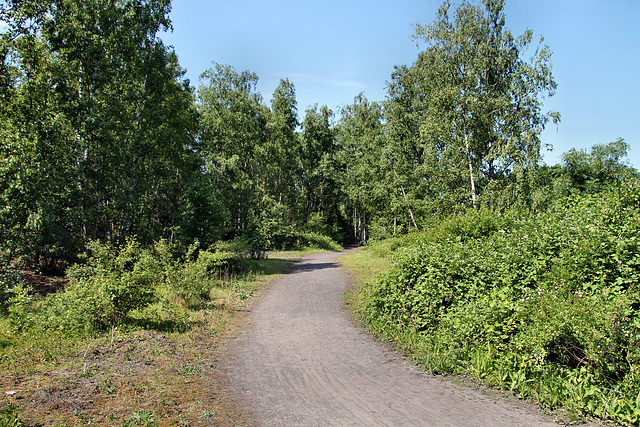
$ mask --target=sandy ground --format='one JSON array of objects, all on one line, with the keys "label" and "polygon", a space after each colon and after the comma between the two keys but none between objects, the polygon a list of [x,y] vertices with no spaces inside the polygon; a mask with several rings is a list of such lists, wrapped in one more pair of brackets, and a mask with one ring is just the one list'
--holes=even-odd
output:
[{"label": "sandy ground", "polygon": [[258,425],[270,426],[557,426],[551,418],[526,405],[522,405],[424,373],[370,336],[353,322],[343,308],[342,295],[349,286],[349,279],[336,262],[337,253],[326,253],[306,257],[297,264],[290,273],[275,283],[249,313],[248,326],[229,344],[224,361],[224,370],[233,391],[246,405]]}]

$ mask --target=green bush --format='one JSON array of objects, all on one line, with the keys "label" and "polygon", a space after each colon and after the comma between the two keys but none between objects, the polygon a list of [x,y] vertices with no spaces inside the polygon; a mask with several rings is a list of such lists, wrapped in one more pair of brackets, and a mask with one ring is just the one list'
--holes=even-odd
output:
[{"label": "green bush", "polygon": [[22,284],[19,278],[19,268],[14,264],[6,264],[5,260],[0,256],[0,308],[6,308],[9,300],[13,294],[13,289]]},{"label": "green bush", "polygon": [[1,266],[0,267],[0,313],[4,314],[8,314],[9,323],[13,329],[19,331],[24,329],[32,323],[32,319],[30,307],[33,298],[31,294],[31,288],[20,279],[18,266],[12,263],[8,265],[3,262],[4,260],[0,259]]},{"label": "green bush", "polygon": [[155,259],[150,251],[143,249],[139,243],[133,239],[129,239],[123,247],[119,248],[112,245],[93,242],[89,245],[89,254],[85,264],[77,264],[69,270],[68,277],[71,283],[63,292],[51,296],[45,310],[48,325],[65,331],[89,334],[95,331],[115,326],[125,321],[131,311],[143,309],[157,300],[156,288],[163,278],[159,262]]},{"label": "green bush", "polygon": [[265,252],[269,247],[270,242],[268,236],[265,236],[260,228],[254,224],[250,224],[243,232],[242,235],[235,238],[232,244],[234,252],[235,252],[253,259],[260,259],[265,256]]},{"label": "green bush", "polygon": [[232,265],[234,259],[233,254],[226,252],[220,252],[200,251],[196,259],[192,261],[188,261],[181,264],[180,269],[177,274],[177,285],[174,291],[189,306],[197,305],[207,298],[212,288],[219,284],[226,270],[228,272]]},{"label": "green bush", "polygon": [[306,247],[326,250],[331,251],[341,251],[343,248],[331,238],[327,236],[318,233],[308,232],[302,232],[299,236],[297,247]]},{"label": "green bush", "polygon": [[522,396],[531,396],[551,406],[562,404],[575,412],[630,423],[640,422],[637,400],[640,393],[640,258],[638,244],[640,232],[640,188],[636,182],[629,182],[620,189],[605,194],[576,197],[560,202],[549,213],[527,214],[514,212],[492,217],[490,212],[475,212],[451,218],[415,239],[416,243],[398,247],[392,269],[364,288],[359,314],[371,328],[404,346],[433,371],[471,374],[492,384],[511,389]]}]

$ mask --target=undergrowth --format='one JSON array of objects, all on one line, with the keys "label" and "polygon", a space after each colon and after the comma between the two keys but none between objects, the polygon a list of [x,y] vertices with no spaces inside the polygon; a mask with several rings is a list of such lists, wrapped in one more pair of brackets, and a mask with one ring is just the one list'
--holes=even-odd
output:
[{"label": "undergrowth", "polygon": [[432,372],[470,375],[492,386],[509,389],[521,397],[532,398],[551,408],[564,407],[574,418],[589,417],[626,424],[638,424],[640,420],[640,288],[640,254],[638,243],[640,232],[640,188],[635,181],[608,193],[568,198],[546,213],[473,211],[447,219],[426,232],[368,249],[372,256],[386,251],[394,256],[391,267],[359,290],[356,312],[370,328],[385,338],[398,344]]},{"label": "undergrowth", "polygon": [[121,247],[95,242],[89,246],[83,262],[68,270],[64,288],[48,295],[35,294],[21,278],[16,266],[8,266],[0,277],[3,293],[0,302],[0,374],[0,425],[61,425],[65,424],[140,425],[194,424],[203,420],[203,414],[216,425],[236,425],[244,423],[220,394],[215,361],[228,324],[235,314],[249,303],[260,287],[288,269],[292,258],[299,257],[302,251],[276,254],[267,258],[253,259],[223,243],[206,249],[193,245],[185,249],[163,240],[150,247],[143,247],[133,238]]}]

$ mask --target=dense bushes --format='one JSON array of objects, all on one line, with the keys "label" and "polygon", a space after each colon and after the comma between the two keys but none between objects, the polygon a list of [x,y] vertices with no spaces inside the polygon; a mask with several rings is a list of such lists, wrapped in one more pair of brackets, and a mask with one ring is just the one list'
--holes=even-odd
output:
[{"label": "dense bushes", "polygon": [[558,203],[550,212],[533,214],[525,212],[494,215],[488,212],[475,212],[463,217],[454,217],[415,238],[416,243],[399,250],[392,268],[375,282],[365,287],[360,314],[370,326],[389,338],[400,341],[432,371],[471,374],[492,384],[509,388],[523,396],[532,396],[551,406],[562,405],[572,410],[601,418],[610,417],[620,422],[635,423],[640,421],[638,402],[640,394],[640,318],[637,311],[640,306],[640,255],[638,249],[640,226],[640,187],[637,182],[628,182],[617,190],[604,194],[575,197]]},{"label": "dense bushes", "polygon": [[129,239],[123,247],[93,242],[89,245],[84,261],[70,268],[67,275],[68,283],[63,290],[48,296],[34,304],[22,286],[13,286],[8,306],[10,324],[16,331],[26,331],[33,328],[55,331],[70,335],[91,336],[114,327],[129,324],[135,319],[145,318],[145,313],[154,318],[143,320],[163,323],[167,328],[182,329],[186,326],[186,313],[179,307],[192,307],[208,300],[210,290],[223,284],[222,280],[232,272],[236,258],[232,253],[219,250],[199,250],[198,244],[191,245],[186,251],[165,241],[158,242],[151,248],[143,248],[135,239]]},{"label": "dense bushes", "polygon": [[242,234],[231,243],[231,247],[237,252],[245,253],[252,258],[259,258],[263,256],[267,250],[296,250],[304,248],[311,248],[335,251],[342,250],[342,246],[325,234],[309,231],[301,231],[297,230],[292,226],[271,226],[273,223],[267,222],[254,226],[249,226]]},{"label": "dense bushes", "polygon": [[[123,246],[94,242],[90,243],[81,261],[67,270],[68,282],[63,290],[34,301],[26,286],[20,281],[17,268],[9,266],[0,271],[0,308],[7,312],[12,329],[23,332],[35,327],[70,335],[91,336],[115,327],[134,323],[161,324],[170,329],[183,329],[187,326],[186,311],[196,309],[209,301],[213,289],[229,286],[234,279],[243,273],[246,258],[254,258],[264,253],[264,246],[258,246],[245,235],[230,242],[219,242],[207,249],[200,248],[197,242],[186,248],[162,240],[149,247],[143,247],[136,239],[128,239]],[[314,233],[295,233],[295,246],[337,250],[342,249],[328,237]]]}]

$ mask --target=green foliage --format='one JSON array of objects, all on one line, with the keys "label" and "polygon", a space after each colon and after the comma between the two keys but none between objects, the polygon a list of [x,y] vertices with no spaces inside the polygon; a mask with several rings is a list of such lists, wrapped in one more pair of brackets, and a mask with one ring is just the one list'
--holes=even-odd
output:
[{"label": "green foliage", "polygon": [[639,422],[636,398],[639,394],[640,335],[640,261],[637,237],[640,231],[640,188],[638,180],[631,180],[604,194],[575,197],[559,203],[549,213],[529,214],[506,212],[499,215],[486,211],[471,211],[467,215],[452,217],[416,237],[413,243],[398,247],[392,267],[378,279],[363,288],[359,314],[372,328],[388,338],[398,341],[431,371],[469,374],[490,384],[511,389],[519,395],[532,397],[552,407],[562,405],[574,413],[630,423]]},{"label": "green foliage", "polygon": [[6,261],[0,258],[0,308],[6,308],[8,301],[14,293],[14,289],[20,286],[21,282],[19,278],[19,270],[16,264],[7,264]]},{"label": "green foliage", "polygon": [[629,145],[621,137],[615,141],[605,144],[597,144],[591,147],[590,151],[572,149],[562,155],[562,160],[568,184],[565,190],[567,194],[584,192],[593,193],[602,191],[612,184],[617,183],[620,179],[633,174],[633,170],[623,162],[629,149]]},{"label": "green foliage", "polygon": [[9,325],[16,331],[20,331],[31,325],[32,320],[29,307],[33,299],[32,294],[32,289],[20,279],[18,266],[15,264],[7,264],[3,262],[0,268],[0,314],[8,314]]},{"label": "green foliage", "polygon": [[0,409],[0,427],[19,427],[24,426],[18,417],[18,408],[15,404],[10,404]]},{"label": "green foliage", "polygon": [[257,232],[260,236],[263,249],[272,249],[285,250],[295,247],[296,231],[294,224],[288,224],[287,217],[287,209],[283,206],[273,203],[261,212],[258,218],[256,225]]},{"label": "green foliage", "polygon": [[11,297],[6,301],[11,327],[16,331],[28,331],[34,328],[57,331],[69,335],[92,336],[121,325],[134,324],[167,330],[184,329],[188,322],[181,307],[192,308],[208,302],[212,288],[220,286],[241,270],[237,258],[233,253],[223,250],[200,250],[196,242],[184,251],[177,245],[161,240],[148,250],[134,239],[128,239],[125,245],[119,247],[109,244],[92,242],[84,263],[75,265],[68,272],[69,282],[63,291],[46,296],[43,301],[34,301],[29,289],[21,284],[15,285],[11,290]]},{"label": "green foliage", "polygon": [[505,211],[504,213],[493,211],[486,209],[470,210],[463,215],[458,215],[449,217],[440,222],[436,227],[427,233],[435,237],[435,233],[442,233],[443,236],[457,237],[463,239],[475,239],[489,236],[497,232],[503,232],[513,227],[519,215],[518,211]]},{"label": "green foliage", "polygon": [[90,251],[85,264],[77,264],[67,273],[71,283],[62,293],[53,295],[46,309],[49,326],[65,331],[90,334],[96,331],[116,326],[124,322],[131,311],[143,309],[157,300],[156,286],[162,279],[162,273],[159,264],[148,250],[144,250],[136,240],[130,238],[122,248],[116,248],[111,245],[94,242],[90,243]]},{"label": "green foliage", "polygon": [[311,248],[321,249],[331,251],[340,251],[344,248],[337,243],[329,237],[318,233],[307,232],[299,234],[299,239],[297,243],[297,247],[300,248],[306,247]]},{"label": "green foliage", "polygon": [[342,108],[340,121],[336,127],[337,133],[337,140],[340,148],[337,157],[341,169],[340,180],[341,187],[346,197],[345,208],[351,223],[349,229],[352,238],[358,242],[366,241],[371,235],[380,234],[373,230],[374,226],[371,222],[378,216],[385,216],[385,206],[390,195],[386,187],[387,175],[389,171],[384,154],[384,145],[388,142],[384,140],[383,113],[382,104],[368,101],[362,92],[354,98],[354,103]]},{"label": "green foliage", "polygon": [[267,237],[261,231],[259,226],[251,222],[243,231],[242,234],[234,239],[233,244],[235,251],[244,255],[252,259],[259,259],[265,257],[265,252],[268,248],[268,242]]},{"label": "green foliage", "polygon": [[156,244],[154,249],[160,260],[164,274],[163,282],[166,289],[165,293],[176,296],[185,304],[190,307],[196,306],[207,299],[212,288],[220,284],[221,279],[229,277],[236,263],[236,259],[232,253],[225,251],[211,250],[198,250],[198,244],[191,245],[182,259],[171,254],[172,245],[165,241],[161,241]]},{"label": "green foliage", "polygon": [[138,426],[153,427],[157,426],[155,416],[151,412],[143,410],[140,410],[133,412],[129,418],[123,422],[123,427],[134,427]]},{"label": "green foliage", "polygon": [[433,23],[429,25],[416,25],[413,38],[428,45],[411,67],[398,67],[392,76],[386,110],[391,143],[395,145],[394,170],[399,184],[409,189],[402,191],[405,201],[420,186],[422,195],[440,210],[465,203],[478,206],[478,198],[486,186],[518,170],[534,170],[540,158],[540,134],[549,118],[557,119],[559,114],[543,114],[541,110],[542,97],[553,94],[556,84],[551,73],[550,50],[540,42],[531,58],[525,58],[532,46],[532,32],[528,30],[517,38],[506,27],[503,1],[485,1],[481,7],[464,1],[452,12],[450,2],[443,2]]},{"label": "green foliage", "polygon": [[99,380],[97,383],[98,388],[101,393],[105,395],[109,395],[113,393],[116,389],[116,386],[112,384],[112,382],[110,378],[106,378]]},{"label": "green foliage", "polygon": [[[169,28],[170,0],[110,2],[99,0],[81,5],[75,2],[10,2],[2,5],[3,27],[2,42],[0,132],[2,136],[0,175],[0,250],[7,252],[10,260],[21,256],[21,261],[47,273],[61,274],[90,239],[123,241],[126,236],[135,235],[146,244],[183,227],[186,234],[192,234],[193,216],[209,211],[208,206],[198,209],[199,200],[189,189],[200,173],[201,162],[194,149],[197,117],[190,88],[174,52],[163,44],[156,34]],[[210,231],[207,221],[202,221],[203,240]]]},{"label": "green foliage", "polygon": [[30,305],[33,299],[31,292],[31,288],[19,281],[10,291],[11,296],[8,300],[7,303],[9,315],[9,323],[14,330],[19,331],[26,329],[32,325],[34,320],[30,312]]}]

